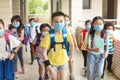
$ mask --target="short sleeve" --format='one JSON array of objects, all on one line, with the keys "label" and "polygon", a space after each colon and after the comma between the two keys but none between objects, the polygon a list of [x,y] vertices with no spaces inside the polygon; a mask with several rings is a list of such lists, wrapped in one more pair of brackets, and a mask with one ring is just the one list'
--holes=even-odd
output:
[{"label": "short sleeve", "polygon": [[47,33],[41,42],[40,46],[43,47],[47,48],[48,50],[50,46],[50,35],[51,34]]},{"label": "short sleeve", "polygon": [[90,47],[91,43],[91,36],[89,35],[87,39],[87,43]]},{"label": "short sleeve", "polygon": [[68,34],[67,32],[68,36],[68,41],[69,43],[73,43],[73,40],[72,35],[71,35],[69,30],[67,30]]},{"label": "short sleeve", "polygon": [[109,41],[110,43],[109,39],[109,35],[106,35],[106,38],[105,45],[109,46]]},{"label": "short sleeve", "polygon": [[16,47],[20,45],[20,41],[15,37],[11,35],[9,35],[10,45],[11,50]]}]

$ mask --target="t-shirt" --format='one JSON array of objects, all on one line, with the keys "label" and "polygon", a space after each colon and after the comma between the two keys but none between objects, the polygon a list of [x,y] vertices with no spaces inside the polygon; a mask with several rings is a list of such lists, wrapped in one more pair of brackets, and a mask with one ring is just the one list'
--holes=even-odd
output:
[{"label": "t-shirt", "polygon": [[[66,49],[62,49],[62,45],[60,44],[56,44],[55,47],[56,47],[56,51],[55,52],[53,48],[52,47],[48,54],[48,58],[50,62],[50,64],[55,65],[57,66],[66,64],[67,63],[69,59],[67,54]],[[50,45],[50,34],[49,33],[47,34],[46,35],[41,43],[41,47],[44,47],[48,49],[49,51]],[[58,42],[63,42],[63,37],[62,33],[59,35],[55,35],[55,41]],[[67,37],[68,41],[70,44],[74,42],[73,41],[72,36],[71,36],[69,31],[67,31]]]},{"label": "t-shirt", "polygon": [[[104,52],[104,48],[105,44],[107,47],[109,44],[109,39],[107,35],[106,38],[105,42],[104,43],[104,38],[100,38],[102,37],[95,34],[93,42],[93,49],[99,48],[100,50],[100,52],[91,52],[89,53],[96,54],[103,54]],[[87,43],[90,47],[91,45],[91,40],[92,42],[91,35],[88,36],[88,41]]]},{"label": "t-shirt", "polygon": [[20,41],[15,37],[11,35],[9,35],[10,45],[9,51],[7,48],[7,50],[5,49],[9,46],[5,44],[7,43],[6,42],[5,37],[0,38],[0,45],[3,45],[1,46],[0,47],[0,59],[5,59],[9,58],[10,52],[11,50],[19,45],[20,45]]},{"label": "t-shirt", "polygon": [[114,40],[112,35],[109,35],[109,54],[113,54],[114,48],[113,40],[114,42]]}]

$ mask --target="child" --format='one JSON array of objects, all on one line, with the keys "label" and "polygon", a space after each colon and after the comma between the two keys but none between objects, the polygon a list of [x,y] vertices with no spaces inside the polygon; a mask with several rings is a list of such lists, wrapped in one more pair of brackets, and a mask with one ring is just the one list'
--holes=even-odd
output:
[{"label": "child", "polygon": [[[108,54],[108,42],[109,40],[107,36],[106,35],[106,39],[104,43],[104,38],[103,23],[103,19],[100,17],[98,16],[94,18],[92,22],[91,30],[90,31],[90,35],[88,37],[88,46],[87,48],[89,52],[87,58],[87,79],[90,80],[100,80],[101,76],[102,76],[104,64],[104,61]],[[106,44],[106,49],[104,49],[104,48]]]},{"label": "child", "polygon": [[114,26],[113,23],[109,22],[107,22],[106,24],[105,22],[104,29],[106,33],[107,36],[108,34],[109,40],[109,48],[107,60],[106,58],[105,63],[102,77],[101,78],[102,80],[104,76],[105,64],[106,66],[106,59],[107,61],[108,65],[107,66],[107,70],[111,73],[112,73],[112,69],[111,68],[112,64],[112,60],[114,49],[114,42],[115,40],[113,34],[114,30]]},{"label": "child", "polygon": [[[8,34],[10,33],[5,32],[5,29],[3,20],[0,19],[0,46],[1,44],[0,49],[0,80],[14,80],[14,72],[13,61],[12,60],[16,54],[20,46],[18,45],[20,45],[20,41],[15,38],[14,36],[10,35]],[[12,49],[15,48],[14,50]]]},{"label": "child", "polygon": [[20,47],[17,53],[17,55],[15,55],[14,60],[13,58],[14,65],[14,69],[15,73],[14,71],[15,75],[16,79],[18,76],[18,71],[17,64],[18,60],[17,62],[17,57],[18,55],[18,57],[20,61],[22,73],[26,72],[25,71],[24,65],[23,54],[23,49],[22,42],[24,38],[24,25],[23,25],[21,17],[18,15],[14,15],[11,19],[11,26],[9,27],[10,31],[11,32],[13,32],[11,34],[17,38],[21,43]]},{"label": "child", "polygon": [[82,50],[82,52],[84,59],[84,68],[85,72],[84,70],[84,75],[86,75],[87,69],[87,54],[88,56],[87,47],[87,40],[88,36],[91,26],[91,21],[90,20],[86,20],[85,23],[85,29],[82,30],[80,34],[80,42],[81,40],[80,45],[80,50]]},{"label": "child", "polygon": [[36,24],[36,20],[34,18],[30,18],[29,20],[30,28],[30,39],[29,37],[31,51],[31,63],[30,64],[32,65],[34,61],[34,54],[33,56],[34,52],[34,48],[32,44],[32,42],[35,38],[36,34],[38,34],[38,26]]},{"label": "child", "polygon": [[[72,28],[70,25],[70,17],[67,15],[65,15],[65,28],[69,30],[73,39],[74,45],[77,52],[79,52],[79,51],[76,39]],[[69,78],[70,80],[74,80],[73,71],[73,60],[71,63],[69,60],[69,68],[70,74]],[[68,56],[70,55],[69,53]]]},{"label": "child", "polygon": [[[42,48],[42,52],[44,60],[44,63],[48,70],[49,70],[52,80],[56,80],[58,79],[63,80],[67,80],[67,66],[69,65],[67,65],[69,58],[71,58],[70,60],[72,61],[73,54],[74,48],[73,41],[69,31],[67,31],[64,27],[65,23],[64,25],[64,13],[60,12],[56,12],[52,14],[52,21],[54,29],[53,27],[52,31],[51,29],[47,35],[46,33],[46,35],[41,43]],[[69,57],[68,59],[67,50],[66,48],[68,47],[65,45],[69,42],[70,51],[71,53]],[[47,54],[47,49],[48,51],[48,56],[47,56],[46,52]],[[58,76],[59,73],[59,78]]]},{"label": "child", "polygon": [[[35,50],[34,51],[36,54],[37,59],[39,67],[39,80],[43,80],[44,78],[44,61],[42,55],[42,49],[39,45],[48,31],[52,28],[51,27],[49,24],[45,23],[43,23],[42,25],[41,23],[40,29],[41,33],[36,35],[36,37],[32,42],[33,46],[34,44]],[[45,79],[49,79],[47,72],[45,74]]]}]

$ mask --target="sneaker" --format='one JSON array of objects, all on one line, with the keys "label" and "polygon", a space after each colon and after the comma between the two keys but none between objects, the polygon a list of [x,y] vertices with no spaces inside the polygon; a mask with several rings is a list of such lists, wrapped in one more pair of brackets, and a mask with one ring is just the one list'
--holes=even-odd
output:
[{"label": "sneaker", "polygon": [[25,68],[23,67],[21,67],[22,73],[23,75],[25,72]]},{"label": "sneaker", "polygon": [[40,77],[39,80],[43,80],[44,79]]},{"label": "sneaker", "polygon": [[16,72],[18,71],[14,72],[15,78],[18,78],[18,72]]},{"label": "sneaker", "polygon": [[84,71],[84,76],[87,76],[87,70]]},{"label": "sneaker", "polygon": [[70,75],[69,78],[69,80],[75,80],[73,75]]},{"label": "sneaker", "polygon": [[100,80],[104,80],[104,78],[100,78]]},{"label": "sneaker", "polygon": [[49,76],[46,72],[45,76],[45,80],[49,79]]}]

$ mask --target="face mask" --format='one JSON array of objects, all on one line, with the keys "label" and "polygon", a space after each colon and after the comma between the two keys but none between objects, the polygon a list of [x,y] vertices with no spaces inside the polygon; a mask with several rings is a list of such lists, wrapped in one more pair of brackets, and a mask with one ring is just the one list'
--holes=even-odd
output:
[{"label": "face mask", "polygon": [[30,22],[30,26],[33,27],[35,26],[35,22]]},{"label": "face mask", "polygon": [[45,36],[47,33],[48,32],[42,32],[42,36]]},{"label": "face mask", "polygon": [[113,30],[106,30],[106,33],[111,34],[113,34]]},{"label": "face mask", "polygon": [[58,31],[58,32],[62,31],[62,30],[64,27],[64,23],[55,23],[54,25],[54,29]]},{"label": "face mask", "polygon": [[90,30],[91,26],[90,25],[86,25],[85,28],[88,30]]},{"label": "face mask", "polygon": [[68,20],[66,23],[65,21],[65,26],[69,26],[70,22]]},{"label": "face mask", "polygon": [[0,35],[1,37],[4,33],[4,29],[0,29]]},{"label": "face mask", "polygon": [[12,26],[15,28],[17,28],[21,25],[19,24],[12,24]]},{"label": "face mask", "polygon": [[95,27],[94,25],[94,30],[99,32],[103,30],[103,25],[96,25]]}]

